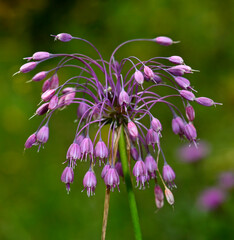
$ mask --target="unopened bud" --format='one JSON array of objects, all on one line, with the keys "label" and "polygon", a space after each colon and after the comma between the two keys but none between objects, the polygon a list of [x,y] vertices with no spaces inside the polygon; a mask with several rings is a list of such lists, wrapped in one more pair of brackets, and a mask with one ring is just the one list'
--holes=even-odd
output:
[{"label": "unopened bud", "polygon": [[172,44],[177,42],[173,42],[173,40],[171,38],[163,36],[158,36],[160,37],[155,38],[155,40],[158,44],[166,46],[172,45]]},{"label": "unopened bud", "polygon": [[137,70],[134,74],[134,77],[137,83],[141,85],[142,85],[144,81],[144,77],[141,71]]},{"label": "unopened bud", "polygon": [[138,130],[134,122],[130,121],[129,121],[127,126],[128,130],[128,131],[130,135],[133,139],[134,140],[138,138]]},{"label": "unopened bud", "polygon": [[40,81],[46,78],[46,77],[48,73],[47,71],[43,71],[41,72],[40,72],[35,75],[34,76],[32,79],[32,81]]},{"label": "unopened bud", "polygon": [[194,108],[190,105],[189,104],[186,108],[186,115],[188,119],[188,120],[192,122],[195,118],[195,113]]},{"label": "unopened bud", "polygon": [[174,203],[174,197],[171,191],[166,187],[165,190],[165,194],[167,201],[170,205],[173,205]]},{"label": "unopened bud", "polygon": [[184,60],[179,56],[172,56],[168,58],[169,61],[175,64],[176,64],[180,65],[184,63]]},{"label": "unopened bud", "polygon": [[41,51],[42,52],[37,52],[33,54],[32,59],[36,61],[44,60],[49,58],[51,55],[51,54],[47,52]]},{"label": "unopened bud", "polygon": [[72,40],[73,38],[70,34],[66,33],[61,33],[55,36],[53,35],[51,35],[55,37],[54,41],[55,40],[59,40],[63,42],[68,42]]},{"label": "unopened bud", "polygon": [[179,92],[182,97],[189,101],[194,101],[195,100],[195,96],[192,92],[185,90],[180,90]]}]

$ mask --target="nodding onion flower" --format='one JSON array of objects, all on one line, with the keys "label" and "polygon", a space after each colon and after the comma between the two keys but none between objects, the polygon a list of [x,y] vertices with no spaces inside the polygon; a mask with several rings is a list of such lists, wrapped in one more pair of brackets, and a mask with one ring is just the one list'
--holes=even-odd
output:
[{"label": "nodding onion flower", "polygon": [[[95,46],[87,40],[72,36],[66,33],[62,33],[52,37],[62,42],[79,40],[88,44],[98,53],[99,59],[95,59],[79,53],[71,54],[54,54],[46,52],[35,52],[32,57],[24,58],[29,61],[21,67],[18,73],[27,73],[37,68],[39,64],[52,59],[58,59],[58,64],[52,69],[37,73],[31,80],[36,82],[43,81],[41,100],[42,105],[37,109],[35,115],[45,116],[37,130],[28,138],[25,144],[25,148],[30,148],[34,145],[39,145],[39,149],[49,140],[49,127],[52,117],[57,110],[62,110],[72,105],[77,105],[77,128],[74,134],[74,139],[68,148],[66,159],[66,167],[62,174],[61,181],[65,183],[68,193],[74,178],[74,171],[77,164],[82,160],[89,161],[86,174],[83,180],[84,189],[87,189],[88,196],[95,194],[95,190],[97,182],[94,168],[104,163],[102,177],[108,189],[113,190],[120,185],[121,165],[118,152],[117,136],[120,126],[124,128],[131,155],[135,163],[132,170],[138,186],[144,190],[145,183],[153,179],[157,185],[155,190],[157,206],[163,206],[163,192],[158,184],[157,176],[159,176],[165,189],[166,197],[171,205],[175,201],[169,188],[175,187],[175,172],[167,163],[161,147],[162,135],[162,125],[160,121],[160,116],[155,116],[150,112],[156,105],[165,104],[172,115],[172,132],[196,144],[197,138],[196,128],[192,122],[195,116],[195,112],[191,104],[196,103],[206,106],[219,104],[208,98],[195,96],[196,91],[190,86],[190,81],[184,75],[193,73],[195,70],[185,64],[183,59],[179,56],[161,57],[154,57],[143,61],[134,56],[127,57],[117,62],[115,55],[119,48],[128,43],[136,41],[147,41],[166,46],[177,43],[167,37],[158,37],[154,39],[138,39],[126,41],[118,46],[113,52],[109,61],[104,60],[102,56]],[[59,76],[61,71],[70,67],[73,75],[69,78],[62,77],[62,82]],[[173,94],[160,96],[158,88],[169,88]],[[102,130],[105,125],[109,126],[107,141],[102,140]],[[97,129],[94,138],[90,137],[90,125],[97,125]],[[164,162],[163,170],[158,168],[158,163],[161,155]],[[176,97],[183,103],[177,107],[173,101]],[[147,125],[143,123],[142,119],[146,119]],[[95,164],[98,158],[99,164]]]}]

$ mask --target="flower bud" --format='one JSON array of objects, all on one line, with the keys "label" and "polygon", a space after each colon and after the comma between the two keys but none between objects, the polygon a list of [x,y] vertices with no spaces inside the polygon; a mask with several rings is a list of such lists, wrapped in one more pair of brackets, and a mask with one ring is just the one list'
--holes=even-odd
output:
[{"label": "flower bud", "polygon": [[50,88],[53,89],[55,89],[59,87],[59,81],[57,73],[55,73],[51,78],[51,84]]},{"label": "flower bud", "polygon": [[146,136],[146,141],[147,145],[153,145],[154,147],[154,144],[159,143],[159,137],[158,133],[153,130],[154,129],[149,129]]},{"label": "flower bud", "polygon": [[175,64],[176,64],[180,65],[184,63],[184,60],[179,56],[172,56],[168,58],[169,61]]},{"label": "flower bud", "polygon": [[119,161],[115,164],[115,168],[118,173],[119,176],[124,177],[122,166],[121,162]]},{"label": "flower bud", "polygon": [[205,97],[197,97],[199,98],[195,98],[195,101],[201,105],[209,107],[214,105],[218,103],[215,103],[212,99]]},{"label": "flower bud", "polygon": [[183,77],[179,76],[175,77],[174,78],[174,79],[179,86],[184,89],[192,88],[190,86],[190,81],[187,79]]},{"label": "flower bud", "polygon": [[20,70],[19,71],[19,72],[24,73],[26,73],[32,71],[37,66],[38,62],[30,62],[28,63],[27,63],[21,66]]},{"label": "flower bud", "polygon": [[84,189],[87,189],[87,195],[88,197],[95,195],[95,190],[97,182],[95,174],[93,171],[93,170],[90,169],[85,175],[83,181],[83,182]]},{"label": "flower bud", "polygon": [[130,150],[132,158],[136,161],[137,161],[139,157],[137,149],[132,145]]},{"label": "flower bud", "polygon": [[160,37],[155,38],[156,43],[160,44],[161,45],[168,46],[173,44],[173,40],[171,38],[163,36],[158,36]]},{"label": "flower bud", "polygon": [[185,90],[180,90],[179,92],[182,97],[189,101],[194,101],[195,100],[195,96],[192,92]]},{"label": "flower bud", "polygon": [[174,203],[174,197],[171,191],[166,187],[165,190],[165,194],[167,201],[170,205],[173,205]]},{"label": "flower bud", "polygon": [[144,68],[144,73],[146,77],[147,78],[151,80],[153,79],[155,74],[154,73],[149,67],[145,65]]},{"label": "flower bud", "polygon": [[151,126],[153,130],[157,132],[162,131],[162,127],[161,122],[156,118],[154,116],[151,122]]},{"label": "flower bud", "polygon": [[138,130],[134,122],[130,121],[129,121],[127,126],[128,130],[129,133],[133,140],[136,140],[138,137]]},{"label": "flower bud", "polygon": [[54,95],[51,99],[49,103],[48,109],[49,108],[51,110],[55,109],[58,105],[58,102],[59,100],[57,95]]},{"label": "flower bud", "polygon": [[72,143],[69,148],[67,152],[66,159],[73,160],[77,161],[75,160],[80,159],[81,155],[81,152],[80,147],[77,143]]},{"label": "flower bud", "polygon": [[195,113],[194,108],[190,105],[189,104],[186,108],[186,115],[188,119],[188,120],[192,122],[195,118]]},{"label": "flower bud", "polygon": [[154,74],[153,81],[159,84],[159,83],[163,82],[162,81],[161,77],[157,74]]},{"label": "flower bud", "polygon": [[176,65],[178,66],[174,66],[167,69],[168,71],[169,72],[175,76],[180,76],[184,75],[185,71],[183,68],[180,67],[183,65]]},{"label": "flower bud", "polygon": [[174,187],[175,186],[174,181],[176,176],[175,173],[171,167],[166,163],[165,163],[163,167],[163,177],[164,181],[170,185],[172,187]]},{"label": "flower bud", "polygon": [[157,208],[162,208],[164,204],[164,195],[162,190],[160,186],[158,185],[156,185],[154,189],[155,199],[155,203]]},{"label": "flower bud", "polygon": [[32,79],[32,81],[40,81],[46,78],[48,72],[47,71],[44,71],[40,72],[35,75],[34,76]]},{"label": "flower bud", "polygon": [[55,89],[50,89],[48,90],[41,95],[41,99],[46,102],[50,100],[54,95],[55,93]]},{"label": "flower bud", "polygon": [[184,123],[182,119],[178,116],[172,119],[172,128],[173,132],[177,135],[177,134],[182,135],[183,135],[184,131]]},{"label": "flower bud", "polygon": [[66,105],[70,105],[74,99],[76,94],[75,90],[74,92],[71,92],[65,95],[64,96],[64,104]]},{"label": "flower bud", "polygon": [[141,71],[138,70],[134,73],[134,77],[137,83],[141,85],[143,84],[144,80],[144,76]]},{"label": "flower bud", "polygon": [[41,115],[45,114],[48,110],[49,103],[45,103],[41,105],[36,111],[36,113],[37,115]]},{"label": "flower bud", "polygon": [[51,55],[51,54],[47,52],[41,51],[42,52],[37,52],[33,54],[32,58],[34,59],[32,60],[38,61],[48,59]]},{"label": "flower bud", "polygon": [[29,136],[25,143],[25,147],[26,149],[30,148],[36,143],[37,139],[36,135],[34,132],[33,134]]},{"label": "flower bud", "polygon": [[89,109],[89,105],[84,102],[81,102],[78,107],[77,110],[77,117],[79,118],[83,117],[83,119],[87,117],[89,112],[88,109]]},{"label": "flower bud", "polygon": [[84,138],[85,138],[83,134],[76,136],[75,142],[79,145],[80,145]]},{"label": "flower bud", "polygon": [[126,91],[123,90],[125,89],[122,89],[119,95],[119,105],[122,106],[124,104],[129,105],[130,101],[130,98]]},{"label": "flower bud", "polygon": [[40,143],[46,143],[48,141],[49,135],[49,129],[47,125],[45,125],[42,127],[41,128],[37,133],[36,135],[37,137],[37,141]]},{"label": "flower bud", "polygon": [[73,38],[70,34],[66,33],[61,33],[57,35],[56,35],[54,40],[59,40],[63,42],[68,42],[72,40]]},{"label": "flower bud", "polygon": [[47,80],[43,83],[42,90],[43,93],[49,89],[50,89],[51,85],[51,81],[49,79]]},{"label": "flower bud", "polygon": [[196,128],[194,126],[191,122],[189,123],[187,123],[184,127],[184,133],[186,137],[189,141],[193,141],[196,140],[197,136]]}]

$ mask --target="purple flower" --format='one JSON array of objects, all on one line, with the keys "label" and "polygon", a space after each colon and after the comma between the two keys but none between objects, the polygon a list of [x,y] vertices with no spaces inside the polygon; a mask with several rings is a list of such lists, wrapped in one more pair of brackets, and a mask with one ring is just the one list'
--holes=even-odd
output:
[{"label": "purple flower", "polygon": [[197,97],[199,98],[195,98],[195,101],[201,105],[209,107],[215,105],[223,105],[220,103],[215,103],[212,99],[205,97]]},{"label": "purple flower", "polygon": [[142,85],[144,82],[144,76],[141,71],[137,70],[136,71],[134,74],[134,77],[136,81],[139,85]]},{"label": "purple flower", "polygon": [[48,110],[49,103],[45,103],[41,105],[36,111],[36,113],[37,115],[41,115],[45,114]]},{"label": "purple flower", "polygon": [[55,37],[55,40],[59,40],[63,42],[68,42],[72,40],[73,38],[70,34],[66,33],[61,33],[55,36],[53,35],[50,35]]},{"label": "purple flower", "polygon": [[234,172],[232,171],[228,171],[226,172],[222,172],[219,176],[218,183],[220,187],[221,188],[225,190],[232,190],[234,187]]},{"label": "purple flower", "polygon": [[153,117],[151,122],[151,126],[153,130],[157,132],[162,131],[162,127],[161,123],[158,119]]},{"label": "purple flower", "polygon": [[70,183],[73,183],[74,177],[74,173],[72,167],[66,167],[63,172],[61,176],[61,181],[65,183],[66,183],[66,187],[68,194],[70,190]]},{"label": "purple flower", "polygon": [[37,141],[42,144],[46,143],[48,141],[49,135],[49,129],[47,125],[45,125],[37,132],[36,137],[37,135]]},{"label": "purple flower", "polygon": [[137,183],[137,187],[139,186],[140,189],[144,189],[145,183],[147,180],[147,173],[145,163],[141,160],[143,159],[139,159],[135,164],[133,170],[133,174],[136,178]]},{"label": "purple flower", "polygon": [[88,170],[83,179],[83,182],[84,190],[87,189],[87,195],[88,197],[95,195],[95,190],[97,182],[95,174],[93,171],[94,170],[89,169],[91,170]]},{"label": "purple flower", "polygon": [[185,123],[184,130],[184,134],[189,141],[195,141],[197,137],[197,134],[196,129],[192,123],[191,122],[186,124]]},{"label": "purple flower", "polygon": [[155,39],[155,40],[158,44],[166,46],[173,45],[171,44],[176,43],[178,42],[173,42],[173,40],[171,38],[163,36],[161,36],[156,38]]},{"label": "purple flower", "polygon": [[101,173],[101,178],[103,178],[103,180],[105,176],[108,171],[111,167],[108,161],[107,163],[103,168],[102,172]]},{"label": "purple flower", "polygon": [[76,161],[76,160],[81,158],[81,153],[80,146],[76,143],[72,143],[69,148],[67,152],[66,159],[72,160]]},{"label": "purple flower", "polygon": [[115,168],[118,173],[119,176],[124,177],[122,166],[121,162],[118,161],[115,165]]},{"label": "purple flower", "polygon": [[32,60],[37,61],[44,60],[48,59],[51,55],[50,53],[41,51],[42,52],[37,52],[33,54],[32,59]]},{"label": "purple flower", "polygon": [[[42,92],[41,99],[45,102],[36,110],[36,114],[43,118],[38,128],[33,135],[29,137],[25,144],[25,148],[29,148],[35,145],[44,146],[49,137],[49,130],[48,125],[55,116],[59,116],[60,111],[73,106],[77,108],[77,116],[75,116],[76,127],[73,138],[74,140],[67,151],[66,162],[69,166],[65,169],[61,180],[66,183],[68,191],[74,175],[73,170],[84,159],[89,162],[90,169],[86,174],[83,182],[88,194],[93,195],[96,185],[96,178],[93,169],[98,167],[94,158],[107,163],[104,167],[101,175],[108,189],[119,188],[120,181],[118,177],[123,175],[119,156],[115,156],[119,152],[119,129],[123,128],[126,140],[126,147],[129,155],[131,154],[135,164],[132,170],[137,182],[137,186],[144,188],[146,182],[160,180],[165,187],[165,196],[170,204],[174,203],[173,195],[166,185],[171,186],[175,177],[175,173],[169,165],[165,165],[163,169],[163,178],[156,179],[156,172],[161,177],[160,171],[157,167],[157,163],[162,158],[166,161],[160,142],[164,137],[160,115],[155,118],[152,113],[157,109],[159,114],[161,105],[165,105],[170,114],[172,121],[172,131],[180,136],[196,143],[197,134],[192,122],[195,116],[195,111],[187,102],[193,101],[206,106],[216,105],[213,100],[203,97],[195,97],[190,86],[190,81],[182,76],[194,72],[190,66],[185,65],[182,57],[174,55],[170,57],[153,56],[143,61],[134,56],[126,57],[117,60],[116,52],[125,44],[137,41],[155,42],[161,45],[168,46],[176,42],[170,38],[163,36],[152,39],[138,39],[126,41],[118,46],[112,53],[109,61],[103,58],[95,46],[86,39],[75,37],[68,33],[62,33],[53,35],[54,39],[62,42],[81,41],[91,46],[99,57],[94,59],[81,53],[67,54],[53,54],[43,51],[35,52],[32,56],[24,59],[31,61],[21,66],[18,73],[26,73],[32,71],[39,65],[51,66],[44,64],[52,59],[58,63],[49,70],[49,67],[33,76],[32,81],[42,81]],[[157,186],[156,204],[159,208],[163,206],[163,198]],[[69,74],[62,73],[68,67],[72,70]],[[60,131],[65,131],[67,124],[64,124]],[[105,133],[105,143],[100,138]],[[185,121],[185,113],[189,122]],[[175,99],[183,103],[179,104]],[[128,167],[134,164],[129,163]]]},{"label": "purple flower", "polygon": [[154,189],[155,199],[155,203],[157,208],[159,208],[159,209],[163,207],[164,203],[164,195],[162,190],[160,186],[158,185],[156,185]]},{"label": "purple flower", "polygon": [[87,160],[88,153],[89,154],[91,159],[93,155],[93,144],[90,138],[87,135],[87,137],[83,139],[80,145],[81,153],[81,158],[83,159],[85,158]]},{"label": "purple flower", "polygon": [[174,181],[176,176],[175,173],[171,167],[166,163],[165,163],[163,167],[163,178],[168,185],[172,188],[175,187]]},{"label": "purple flower", "polygon": [[122,106],[123,104],[128,105],[129,105],[130,101],[130,98],[126,91],[123,89],[122,89],[119,95],[119,105]]},{"label": "purple flower", "polygon": [[179,148],[178,151],[178,155],[180,160],[184,162],[191,163],[199,161],[207,157],[210,152],[210,148],[209,144],[203,141],[199,141],[199,142],[197,145],[197,146],[189,144],[186,144]]},{"label": "purple flower", "polygon": [[184,125],[185,127],[183,120],[178,116],[177,116],[173,118],[172,121],[172,128],[173,132],[177,135],[177,134],[182,135],[184,134]]},{"label": "purple flower", "polygon": [[111,166],[107,171],[104,177],[104,181],[107,187],[108,188],[113,191],[114,191],[114,188],[117,187],[119,191],[119,186],[120,182],[119,175],[116,169],[114,168],[116,167]]},{"label": "purple flower", "polygon": [[137,149],[132,145],[130,150],[132,158],[136,161],[138,160],[139,156]]},{"label": "purple flower", "polygon": [[33,134],[29,136],[25,143],[25,148],[27,148],[25,149],[30,148],[36,143],[37,139],[36,135],[34,132]]},{"label": "purple flower", "polygon": [[158,168],[157,169],[157,164],[155,160],[152,156],[151,154],[148,154],[145,159],[145,164],[146,170],[150,178],[154,179],[155,177],[156,179],[156,172]]},{"label": "purple flower", "polygon": [[175,64],[176,64],[180,65],[184,63],[184,60],[179,56],[172,56],[168,58],[169,61]]},{"label": "purple flower", "polygon": [[218,208],[225,200],[226,199],[226,195],[221,189],[214,187],[206,189],[202,192],[201,193],[198,199],[198,203],[201,210],[208,211],[214,210]]},{"label": "purple flower", "polygon": [[189,121],[193,121],[195,118],[195,111],[193,107],[189,104],[188,104],[186,108],[186,114],[187,118]]},{"label": "purple flower", "polygon": [[187,100],[190,101],[194,101],[195,100],[195,96],[192,92],[185,90],[181,90],[179,91],[181,96]]},{"label": "purple flower", "polygon": [[108,148],[107,148],[105,143],[101,140],[96,144],[94,151],[94,155],[97,159],[98,158],[103,161],[108,157]]},{"label": "purple flower", "polygon": [[32,79],[32,81],[36,81],[37,82],[42,80],[45,79],[48,73],[49,72],[43,71],[41,72],[40,72],[35,75],[34,76]]}]

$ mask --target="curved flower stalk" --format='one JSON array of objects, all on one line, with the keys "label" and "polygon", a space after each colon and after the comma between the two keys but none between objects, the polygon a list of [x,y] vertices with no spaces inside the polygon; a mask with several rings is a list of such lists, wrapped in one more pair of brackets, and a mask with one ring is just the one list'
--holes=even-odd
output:
[{"label": "curved flower stalk", "polygon": [[[116,53],[123,45],[136,41],[146,41],[166,46],[177,43],[167,37],[158,37],[154,39],[138,39],[126,41],[118,46],[113,52],[109,61],[104,60],[100,53],[94,45],[85,39],[74,37],[66,33],[62,33],[55,36],[55,40],[66,42],[77,40],[82,41],[90,45],[98,55],[98,60],[82,54],[54,54],[46,52],[35,52],[32,57],[24,58],[30,62],[23,65],[17,73],[26,73],[32,71],[42,63],[55,58],[59,60],[57,65],[52,69],[39,72],[30,81],[43,81],[41,100],[42,104],[36,111],[35,115],[45,116],[39,127],[26,141],[25,148],[29,148],[35,145],[44,146],[49,138],[49,127],[55,112],[75,104],[77,105],[77,128],[66,156],[66,167],[62,175],[61,179],[66,185],[68,193],[75,177],[75,168],[81,160],[88,161],[87,172],[83,180],[84,189],[87,189],[88,196],[94,195],[97,182],[95,168],[104,163],[102,177],[109,191],[119,190],[120,180],[120,174],[124,174],[118,161],[120,149],[114,153],[114,149],[118,147],[118,140],[116,136],[120,128],[124,128],[128,145],[134,164],[133,168],[128,170],[132,172],[136,179],[136,186],[143,190],[151,178],[155,183],[155,199],[157,207],[162,208],[164,199],[157,175],[164,188],[165,196],[170,205],[174,204],[174,198],[172,192],[168,189],[175,187],[175,172],[167,162],[161,147],[163,125],[160,121],[160,116],[154,116],[150,111],[155,107],[166,105],[172,116],[172,130],[175,134],[196,144],[197,138],[197,132],[193,123],[195,112],[191,104],[196,103],[206,106],[211,106],[219,104],[206,97],[197,97],[197,91],[192,88],[189,81],[185,76],[191,74],[196,70],[185,64],[182,58],[178,56],[162,57],[154,57],[143,61],[133,55],[116,62]],[[59,74],[66,68],[72,68],[75,75],[67,79],[60,80]],[[108,142],[103,142],[102,137],[102,129],[105,125],[109,125]],[[90,138],[90,129],[91,125],[97,125],[98,129],[94,138]],[[169,88],[171,95],[160,95],[158,89]],[[158,161],[164,162],[163,170],[158,168]],[[177,105],[173,102],[176,98],[181,100],[181,104]]]}]

